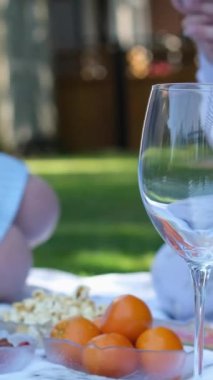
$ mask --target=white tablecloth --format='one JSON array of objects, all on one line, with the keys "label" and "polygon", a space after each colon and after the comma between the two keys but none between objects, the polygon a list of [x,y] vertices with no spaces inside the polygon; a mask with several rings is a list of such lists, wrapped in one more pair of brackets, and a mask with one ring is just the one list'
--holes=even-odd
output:
[{"label": "white tablecloth", "polygon": [[[146,301],[151,308],[154,317],[163,319],[167,318],[162,311],[161,311],[154,292],[150,275],[149,273],[115,274],[109,274],[90,277],[82,277],[54,270],[44,269],[32,269],[27,281],[29,289],[36,287],[40,287],[46,289],[70,294],[79,285],[85,284],[91,288],[91,295],[101,302],[109,302],[114,296],[126,293],[130,293],[140,297]],[[64,367],[47,362],[42,356],[42,352],[38,351],[33,361],[23,370],[19,372],[0,375],[0,380],[29,380],[41,378],[43,380],[53,380],[51,379],[64,380],[69,379],[78,380],[85,379],[85,375],[74,372]],[[212,362],[212,368],[206,368],[205,373],[204,380],[213,380],[213,352],[208,351],[206,353],[206,363]]]}]

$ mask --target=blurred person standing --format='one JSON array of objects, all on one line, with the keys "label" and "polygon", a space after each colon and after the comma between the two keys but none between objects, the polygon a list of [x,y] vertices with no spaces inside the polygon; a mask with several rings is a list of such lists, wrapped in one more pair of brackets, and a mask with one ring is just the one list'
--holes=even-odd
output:
[{"label": "blurred person standing", "polygon": [[[163,244],[157,253],[152,266],[152,272],[153,284],[157,294],[162,309],[170,316],[177,319],[188,319],[193,317],[194,313],[193,292],[193,288],[189,270],[184,260],[167,244]],[[184,35],[192,39],[197,49],[198,57],[197,81],[200,83],[213,83],[213,0],[170,0],[177,10],[183,14],[182,26]],[[212,293],[213,291],[213,272],[208,283],[207,287],[206,318],[213,320],[213,315]]]}]

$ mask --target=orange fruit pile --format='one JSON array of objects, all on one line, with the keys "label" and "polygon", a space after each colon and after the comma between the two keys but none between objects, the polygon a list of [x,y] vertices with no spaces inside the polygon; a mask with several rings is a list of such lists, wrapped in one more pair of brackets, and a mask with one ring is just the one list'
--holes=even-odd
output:
[{"label": "orange fruit pile", "polygon": [[92,322],[81,316],[68,319],[60,322],[55,325],[51,332],[51,337],[61,339],[66,339],[75,343],[69,346],[65,341],[61,344],[60,353],[63,357],[64,363],[76,368],[80,368],[86,372],[97,375],[118,378],[127,376],[137,371],[150,375],[159,380],[167,378],[175,379],[179,374],[183,358],[183,346],[178,336],[170,329],[163,327],[152,327],[153,318],[150,310],[144,301],[132,295],[127,294],[119,297],[112,301],[103,315]]}]

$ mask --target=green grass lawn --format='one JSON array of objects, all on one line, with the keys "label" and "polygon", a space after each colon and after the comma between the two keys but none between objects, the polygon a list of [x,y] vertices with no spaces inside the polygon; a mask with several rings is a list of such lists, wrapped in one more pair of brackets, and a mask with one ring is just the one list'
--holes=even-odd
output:
[{"label": "green grass lawn", "polygon": [[61,218],[54,236],[50,240],[35,251],[35,266],[56,268],[84,275],[112,272],[124,272],[149,270],[154,253],[161,244],[161,240],[148,218],[141,202],[137,180],[137,157],[132,155],[116,154],[99,154],[92,156],[72,156],[60,158],[31,159],[26,161],[33,172],[40,175],[50,183],[58,194],[61,204]]}]

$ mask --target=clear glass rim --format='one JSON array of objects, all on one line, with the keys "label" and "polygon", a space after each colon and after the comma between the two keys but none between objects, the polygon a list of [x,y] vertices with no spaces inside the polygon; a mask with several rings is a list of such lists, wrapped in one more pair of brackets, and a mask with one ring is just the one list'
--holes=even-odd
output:
[{"label": "clear glass rim", "polygon": [[174,82],[172,83],[168,83],[156,84],[152,85],[152,90],[167,91],[180,91],[184,90],[185,91],[190,90],[190,91],[194,90],[198,90],[213,91],[213,83],[208,83],[188,82]]}]

